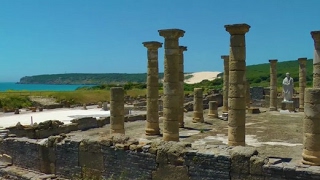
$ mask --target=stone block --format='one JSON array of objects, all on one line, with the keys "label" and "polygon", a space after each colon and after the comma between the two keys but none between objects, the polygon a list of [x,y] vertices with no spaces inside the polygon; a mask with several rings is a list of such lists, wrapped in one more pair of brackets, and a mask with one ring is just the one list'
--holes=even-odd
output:
[{"label": "stone block", "polygon": [[253,156],[258,154],[257,150],[255,148],[238,146],[236,147],[234,147],[231,151],[231,173],[236,174],[250,174],[250,162],[251,164],[250,158]]},{"label": "stone block", "polygon": [[251,107],[252,108],[248,108],[247,111],[249,114],[259,114],[260,113],[260,109],[259,108],[255,108]]}]

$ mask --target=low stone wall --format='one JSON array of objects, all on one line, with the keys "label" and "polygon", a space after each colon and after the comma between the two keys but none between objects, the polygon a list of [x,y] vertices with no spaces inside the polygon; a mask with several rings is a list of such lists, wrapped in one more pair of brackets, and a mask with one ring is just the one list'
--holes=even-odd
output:
[{"label": "low stone wall", "polygon": [[[270,97],[267,95],[266,94],[264,101],[260,101],[263,102],[262,105],[262,107],[266,107],[266,108],[270,107]],[[299,97],[293,97],[292,102],[293,100],[294,106],[295,108],[299,108]],[[281,109],[281,102],[283,101],[283,97],[278,97],[277,100],[277,105],[278,109]]]},{"label": "low stone wall", "polygon": [[256,180],[265,179],[320,179],[320,167],[314,166],[299,165],[290,163],[285,159],[269,158],[260,157],[257,151],[251,147],[230,147],[223,145],[217,145],[209,147],[200,146],[192,149],[190,144],[181,142],[165,142],[156,140],[148,144],[140,144],[137,140],[121,135],[115,135],[96,140],[80,139],[77,137],[53,136],[47,139],[40,141],[24,138],[8,138],[1,141],[0,152],[7,154],[12,157],[13,165],[47,173],[52,173],[65,178],[74,179],[129,179],[184,180],[214,179],[215,180],[231,179],[235,180],[252,179]]},{"label": "low stone wall", "polygon": [[[89,129],[101,127],[107,124],[110,124],[110,117],[102,118],[98,119],[91,117],[84,117],[86,118],[81,118],[72,120],[70,124],[63,124],[62,122],[55,120],[50,120],[37,124],[32,125],[34,126],[23,126],[19,124],[11,127],[5,128],[9,130],[9,134],[13,134],[17,137],[27,137],[33,139],[41,139],[46,138],[50,136],[58,135],[64,133],[68,133],[72,131],[77,131],[79,130],[84,131]],[[126,115],[125,118],[125,122],[129,121],[146,120],[146,114],[141,114],[139,115]]]}]

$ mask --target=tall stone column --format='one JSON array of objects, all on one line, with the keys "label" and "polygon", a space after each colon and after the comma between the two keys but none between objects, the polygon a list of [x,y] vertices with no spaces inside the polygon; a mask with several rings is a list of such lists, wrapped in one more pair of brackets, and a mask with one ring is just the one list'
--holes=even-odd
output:
[{"label": "tall stone column", "polygon": [[270,59],[272,60],[269,60],[270,64],[270,105],[269,110],[272,111],[277,111],[277,69],[276,65],[278,60],[274,59]]},{"label": "tall stone column", "polygon": [[163,36],[165,40],[164,41],[165,54],[164,55],[164,76],[163,89],[164,93],[163,98],[163,141],[179,141],[179,121],[178,121],[180,109],[179,104],[180,106],[180,102],[181,94],[180,96],[181,89],[180,91],[179,74],[179,63],[180,59],[179,46],[179,38],[184,36],[185,31],[178,29],[164,29],[158,31],[160,36]]},{"label": "tall stone column", "polygon": [[320,88],[306,88],[305,91],[304,112],[305,115],[303,121],[303,135],[304,133],[303,151],[302,155],[303,159],[302,161],[304,164],[313,165],[320,165],[320,127],[319,129],[320,123],[320,113],[319,109],[320,105]]},{"label": "tall stone column", "polygon": [[229,57],[228,55],[224,55],[220,57],[224,60],[224,66],[223,83],[223,106],[222,111],[223,113],[227,113],[228,111],[228,98],[229,82]]},{"label": "tall stone column", "polygon": [[179,113],[179,117],[178,119],[179,123],[179,127],[182,128],[184,127],[184,94],[184,56],[183,52],[188,50],[186,46],[179,46],[180,59],[179,64],[179,76],[180,90],[181,90],[180,94],[180,98],[179,109],[180,107]]},{"label": "tall stone column", "polygon": [[307,58],[300,58],[298,59],[299,65],[299,110],[300,112],[304,112],[304,97],[306,85],[306,68]]},{"label": "tall stone column", "polygon": [[229,106],[228,115],[228,145],[233,146],[245,146],[245,130],[246,108],[246,87],[245,83],[246,79],[246,55],[245,38],[245,34],[250,30],[250,26],[246,24],[235,24],[231,25],[225,25],[226,31],[230,32],[230,38],[229,77],[228,105]]},{"label": "tall stone column", "polygon": [[313,87],[316,88],[320,88],[320,31],[313,31],[312,30],[311,35],[314,41],[314,46],[315,50],[314,51],[313,68]]},{"label": "tall stone column", "polygon": [[159,122],[159,105],[158,101],[159,91],[159,87],[158,66],[158,48],[162,48],[162,43],[154,41],[150,41],[148,42],[143,42],[143,44],[147,49],[148,66],[147,75],[147,115],[145,131],[146,135],[159,135],[160,133]]},{"label": "tall stone column", "polygon": [[125,133],[124,126],[124,89],[121,87],[112,87],[110,90],[110,133],[119,133],[123,134]]},{"label": "tall stone column", "polygon": [[204,122],[203,111],[203,92],[202,88],[194,88],[194,99],[193,110],[194,108],[193,113],[193,122],[195,123],[200,122]]},{"label": "tall stone column", "polygon": [[246,82],[246,107],[249,108],[250,108],[251,99],[250,88],[250,84],[248,80],[246,80],[245,84]]}]

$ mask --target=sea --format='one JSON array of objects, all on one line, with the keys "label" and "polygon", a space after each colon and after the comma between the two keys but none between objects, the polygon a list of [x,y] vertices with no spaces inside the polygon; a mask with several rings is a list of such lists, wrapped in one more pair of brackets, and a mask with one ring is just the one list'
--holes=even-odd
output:
[{"label": "sea", "polygon": [[72,91],[76,90],[79,87],[88,86],[92,86],[90,85],[58,85],[40,84],[18,84],[15,82],[0,82],[0,92],[11,91]]}]

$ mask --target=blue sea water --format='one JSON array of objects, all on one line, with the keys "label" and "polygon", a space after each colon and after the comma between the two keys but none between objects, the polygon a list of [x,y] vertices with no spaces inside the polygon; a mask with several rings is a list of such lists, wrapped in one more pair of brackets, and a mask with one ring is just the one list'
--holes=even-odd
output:
[{"label": "blue sea water", "polygon": [[91,85],[57,85],[39,84],[17,84],[14,82],[0,82],[0,92],[13,90],[16,91],[73,91],[77,89],[78,87],[89,86]]}]

